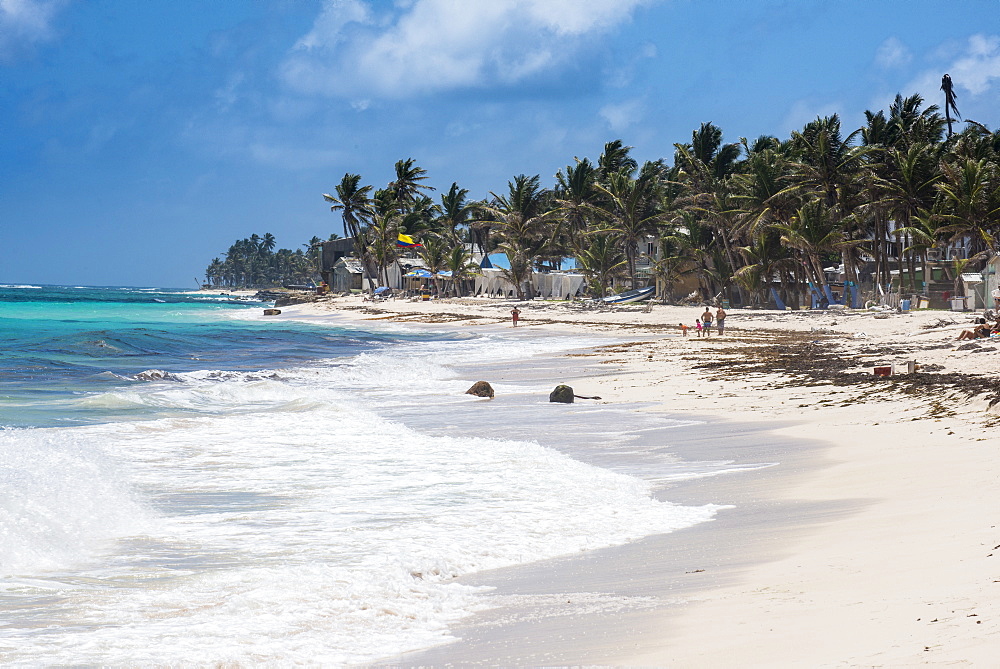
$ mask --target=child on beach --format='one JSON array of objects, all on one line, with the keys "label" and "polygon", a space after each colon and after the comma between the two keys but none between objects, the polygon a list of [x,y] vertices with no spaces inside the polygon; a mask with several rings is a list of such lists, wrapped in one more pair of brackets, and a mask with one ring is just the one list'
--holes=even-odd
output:
[{"label": "child on beach", "polygon": [[686,337],[688,336],[688,326],[682,323],[679,323],[679,326],[682,331],[683,336]]},{"label": "child on beach", "polygon": [[698,319],[696,319],[696,332],[698,337],[702,337],[702,331],[703,329],[701,321]]},{"label": "child on beach", "polygon": [[515,306],[511,311],[512,323],[515,328],[518,323],[520,314],[520,310]]}]

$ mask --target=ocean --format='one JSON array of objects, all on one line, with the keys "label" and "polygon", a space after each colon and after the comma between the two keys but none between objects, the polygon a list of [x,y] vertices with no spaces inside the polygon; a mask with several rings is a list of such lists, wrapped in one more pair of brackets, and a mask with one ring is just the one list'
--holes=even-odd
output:
[{"label": "ocean", "polygon": [[[513,329],[294,321],[262,317],[262,306],[222,294],[148,288],[0,285],[0,665],[351,664],[448,642],[455,623],[490,606],[489,588],[463,585],[461,576],[624,543],[709,521],[720,507],[676,505],[652,495],[664,482],[724,472],[727,463],[684,463],[669,455],[670,434],[691,421],[600,403],[548,404],[547,392],[575,370],[561,353],[608,342],[588,335],[542,336]],[[498,397],[489,401],[463,394],[479,378],[492,381]]]}]

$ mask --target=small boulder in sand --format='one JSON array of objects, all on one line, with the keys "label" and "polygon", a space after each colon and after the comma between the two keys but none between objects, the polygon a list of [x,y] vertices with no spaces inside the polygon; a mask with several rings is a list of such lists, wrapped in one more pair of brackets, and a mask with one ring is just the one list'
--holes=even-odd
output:
[{"label": "small boulder in sand", "polygon": [[560,383],[550,394],[549,397],[549,402],[566,403],[574,403],[574,393],[572,387]]},{"label": "small boulder in sand", "polygon": [[466,394],[470,394],[479,397],[483,397],[494,398],[494,390],[488,381],[478,381],[466,391]]}]

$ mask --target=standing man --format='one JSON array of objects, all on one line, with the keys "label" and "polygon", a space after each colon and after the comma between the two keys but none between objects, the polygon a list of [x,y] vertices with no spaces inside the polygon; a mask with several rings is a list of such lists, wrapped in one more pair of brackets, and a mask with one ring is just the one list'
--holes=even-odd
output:
[{"label": "standing man", "polygon": [[710,336],[710,331],[712,324],[713,316],[708,306],[706,306],[705,310],[701,317],[703,325],[704,332],[706,337]]},{"label": "standing man", "polygon": [[511,312],[513,327],[516,327],[518,323],[520,311],[516,306],[511,310]]},{"label": "standing man", "polygon": [[991,293],[992,297],[994,300],[994,310],[1000,312],[1000,283]]},{"label": "standing man", "polygon": [[727,314],[721,306],[717,309],[716,318],[718,333],[721,336],[724,332],[724,325],[726,316]]}]

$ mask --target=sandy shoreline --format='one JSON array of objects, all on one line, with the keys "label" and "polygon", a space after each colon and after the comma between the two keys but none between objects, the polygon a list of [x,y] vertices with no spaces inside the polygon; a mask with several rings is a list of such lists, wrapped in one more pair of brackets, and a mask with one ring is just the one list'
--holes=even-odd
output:
[{"label": "sandy shoreline", "polygon": [[[676,337],[678,321],[692,324],[701,309],[659,306],[597,311],[573,304],[521,304],[523,326],[539,332],[593,330],[632,341],[599,348],[591,361],[602,364],[601,373],[580,382],[608,403],[653,402],[672,415],[707,416],[761,426],[755,435],[716,433],[701,446],[723,450],[728,442],[745,444],[735,461],[752,461],[769,452],[783,462],[780,467],[674,486],[666,498],[680,502],[736,503],[738,511],[687,530],[588,555],[476,576],[514,597],[512,610],[527,610],[523,599],[542,583],[549,594],[582,591],[623,598],[652,597],[658,601],[635,610],[610,607],[591,614],[502,623],[464,630],[462,642],[399,658],[399,664],[599,664],[655,666],[907,666],[922,664],[990,666],[1000,654],[1000,532],[992,515],[1000,470],[992,451],[998,411],[987,406],[996,393],[997,352],[989,341],[958,351],[955,335],[970,324],[973,314],[919,312],[878,318],[867,312],[730,312],[726,337]],[[284,308],[282,317],[320,319],[333,316],[470,327],[506,325],[511,302],[468,301],[362,303],[355,297]],[[918,373],[875,380],[872,368],[916,360]],[[817,448],[788,448],[802,439],[818,442]]]}]

